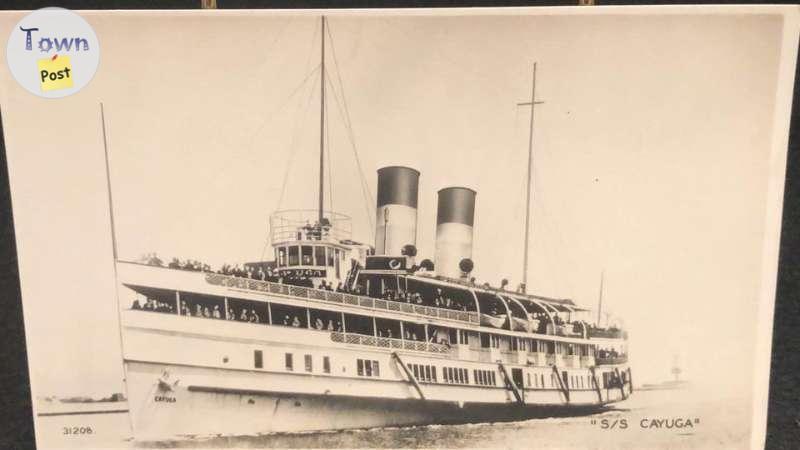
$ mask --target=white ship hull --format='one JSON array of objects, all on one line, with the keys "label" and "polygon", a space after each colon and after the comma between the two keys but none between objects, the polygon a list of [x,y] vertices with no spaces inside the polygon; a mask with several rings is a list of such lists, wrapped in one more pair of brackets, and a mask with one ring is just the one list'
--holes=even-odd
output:
[{"label": "white ship hull", "polygon": [[[521,420],[540,417],[586,414],[603,409],[599,403],[532,403],[522,406],[513,402],[488,402],[444,400],[423,400],[410,396],[404,399],[373,396],[361,396],[288,392],[269,390],[272,383],[281,384],[281,376],[268,374],[236,374],[224,371],[211,371],[207,369],[170,367],[174,376],[184,379],[199,378],[217,381],[216,385],[204,386],[196,385],[177,387],[168,393],[160,392],[153,380],[158,379],[165,366],[157,364],[128,363],[128,376],[131,397],[138,405],[131,409],[136,437],[141,440],[158,439],[174,436],[245,435],[273,433],[355,429],[381,427]],[[267,389],[234,388],[226,387],[232,377],[243,385],[260,385]],[[540,397],[552,397],[545,394]]]}]

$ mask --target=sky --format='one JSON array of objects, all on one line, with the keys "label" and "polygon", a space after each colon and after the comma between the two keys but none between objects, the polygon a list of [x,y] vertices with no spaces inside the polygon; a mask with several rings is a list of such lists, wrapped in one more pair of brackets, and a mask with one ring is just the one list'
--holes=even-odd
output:
[{"label": "sky", "polygon": [[[475,275],[480,281],[520,283],[522,266],[529,109],[516,103],[530,101],[532,64],[537,61],[536,109],[529,291],[596,306],[604,272],[603,307],[622,317],[630,335],[631,364],[638,383],[667,380],[674,354],[679,354],[685,375],[711,395],[734,392],[751,382],[764,246],[778,237],[765,231],[767,200],[782,28],[778,15],[600,15],[331,16],[327,66],[336,94],[328,96],[330,186],[325,189],[334,209],[353,217],[354,239],[370,242],[377,168],[399,164],[420,169],[418,244],[420,257],[433,257],[437,189],[458,184],[477,190],[474,248]],[[211,14],[84,13],[102,44],[99,70],[90,84],[78,94],[59,100],[40,99],[23,90],[0,64],[0,96],[7,147],[27,335],[34,395],[102,395],[123,390],[99,104],[103,101],[107,123],[119,258],[133,260],[146,253],[204,260],[213,266],[259,260],[264,256],[269,214],[281,208],[315,208],[319,141],[319,16],[259,12]],[[365,201],[356,160],[340,111],[346,103],[358,156],[370,193]],[[7,35],[21,15],[0,13],[0,35]]]}]

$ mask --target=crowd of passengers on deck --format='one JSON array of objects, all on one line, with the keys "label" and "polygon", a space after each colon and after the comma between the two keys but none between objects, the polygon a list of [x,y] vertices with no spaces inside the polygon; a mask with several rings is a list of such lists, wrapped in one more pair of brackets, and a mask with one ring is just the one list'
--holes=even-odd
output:
[{"label": "crowd of passengers on deck", "polygon": [[[256,267],[225,264],[214,272],[209,265],[196,260],[173,258],[167,267],[175,269],[216,273],[236,277],[318,289],[327,291],[360,295],[367,295],[361,286],[356,284],[351,288],[340,281],[335,287],[332,282],[322,280],[315,286],[312,279],[313,274],[284,277],[269,267]],[[432,300],[426,298],[419,292],[415,292],[410,289],[385,290],[382,295],[372,296],[386,300],[422,306],[430,306],[457,311],[475,311],[472,306],[468,307],[467,302],[443,294],[442,288],[437,288]],[[608,328],[603,328],[580,321],[564,321],[556,312],[550,316],[543,312],[533,312],[530,316],[544,324],[552,321],[556,326],[573,325],[573,332],[581,333],[581,323],[585,324],[589,333],[621,333],[620,329],[613,325]],[[138,309],[152,310],[160,312],[174,312],[174,307],[167,303],[148,300],[151,304],[139,305]],[[234,314],[232,320],[255,322],[261,321],[255,311],[242,311],[239,315]],[[183,315],[215,318],[213,310],[205,311],[201,308]],[[495,317],[501,314],[494,305],[481,312]],[[153,255],[146,263],[150,265],[163,266],[162,261]],[[220,319],[225,314],[219,313]]]},{"label": "crowd of passengers on deck", "polygon": [[424,301],[422,295],[418,292],[412,292],[410,289],[405,291],[401,290],[395,291],[387,289],[381,299],[419,305],[433,306],[439,308],[450,309],[460,311],[468,311],[466,303],[460,300],[450,298],[449,296],[443,295],[441,288],[437,288],[437,291],[432,302],[428,302]]}]

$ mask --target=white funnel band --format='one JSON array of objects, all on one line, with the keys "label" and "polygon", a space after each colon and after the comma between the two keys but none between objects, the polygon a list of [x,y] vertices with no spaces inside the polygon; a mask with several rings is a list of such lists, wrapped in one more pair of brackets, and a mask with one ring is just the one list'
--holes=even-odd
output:
[{"label": "white funnel band", "polygon": [[457,278],[461,277],[461,271],[459,265],[462,259],[472,257],[473,231],[473,226],[460,223],[449,222],[437,225],[437,229],[435,255],[435,271],[437,275],[453,278]]},{"label": "white funnel band", "polygon": [[376,215],[376,223],[375,246],[377,255],[401,255],[402,249],[405,245],[416,245],[416,237],[417,209],[409,206],[396,204],[389,204],[377,208]]}]

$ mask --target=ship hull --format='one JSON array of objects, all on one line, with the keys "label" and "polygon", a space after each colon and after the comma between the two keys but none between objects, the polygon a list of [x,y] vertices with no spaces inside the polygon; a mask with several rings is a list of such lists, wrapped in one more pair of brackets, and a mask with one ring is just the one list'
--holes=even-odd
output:
[{"label": "ship hull", "polygon": [[[283,385],[279,375],[257,374],[262,388],[232,388],[226,378],[242,376],[225,370],[169,366],[130,361],[126,365],[133,426],[137,440],[149,440],[183,436],[246,435],[424,425],[514,421],[534,418],[590,414],[603,410],[608,404],[593,403],[559,404],[536,403],[531,404],[444,400],[413,398],[387,398],[365,394],[360,396],[295,392],[281,392],[268,387]],[[158,380],[167,366],[173,380],[206,380],[201,384],[170,385],[168,391]]]}]

